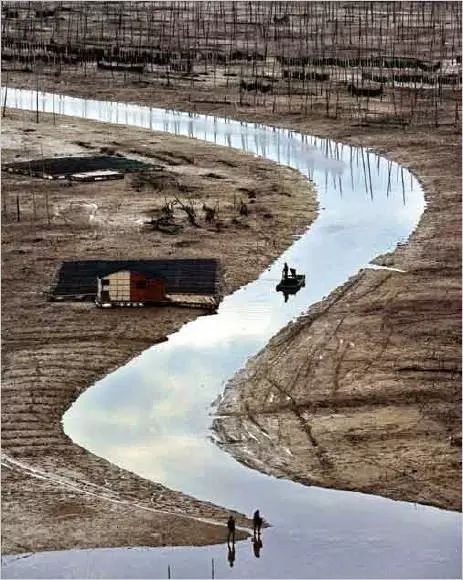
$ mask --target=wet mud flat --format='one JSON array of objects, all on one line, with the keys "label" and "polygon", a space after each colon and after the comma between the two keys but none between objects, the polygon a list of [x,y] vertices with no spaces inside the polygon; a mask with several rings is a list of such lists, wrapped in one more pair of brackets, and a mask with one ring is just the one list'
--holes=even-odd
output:
[{"label": "wet mud flat", "polygon": [[[226,294],[252,279],[308,225],[316,214],[316,203],[308,182],[294,171],[237,152],[148,131],[44,115],[36,126],[33,115],[8,110],[2,124],[3,161],[57,153],[80,154],[110,145],[128,156],[161,166],[164,179],[161,197],[156,186],[142,186],[128,178],[109,183],[69,185],[3,173],[3,350],[2,437],[4,459],[2,509],[5,554],[51,549],[102,546],[208,544],[225,540],[227,511],[128,473],[74,445],[62,432],[61,419],[65,410],[87,386],[199,315],[200,311],[174,308],[97,311],[91,303],[53,304],[46,300],[57,267],[63,260],[152,258],[156,256],[190,259],[208,257],[219,259],[223,268],[223,290]],[[198,206],[219,202],[221,226],[206,224],[200,209],[200,228],[190,225],[183,213],[175,217],[182,230],[174,236],[142,227],[144,222],[168,197],[186,195],[183,187],[198,200]],[[243,198],[250,208],[247,218],[237,212],[238,201]],[[15,212],[17,195],[20,201],[20,222]],[[221,523],[220,527],[203,520]],[[248,257],[243,268],[243,255]]]},{"label": "wet mud flat", "polygon": [[[325,494],[328,492],[323,490],[315,488],[311,489],[307,489],[302,486],[295,486],[288,481],[286,482],[277,480],[269,479],[268,481],[270,485],[270,489],[277,487],[279,487],[275,484],[284,484],[289,487],[292,485],[297,489],[300,495],[302,494],[306,499],[314,494]],[[172,480],[167,480],[167,485],[173,488],[179,487],[179,488],[192,491],[191,490],[195,488],[195,477],[188,477],[183,483],[187,485],[171,485]],[[282,515],[278,512],[281,510],[270,510],[270,505],[274,505],[269,503],[268,511],[272,513],[271,520],[278,523],[277,529],[281,531],[281,519]],[[334,493],[333,498],[337,497],[338,498],[345,498],[344,503],[348,503],[355,500],[356,494],[350,494]],[[385,502],[386,501],[379,498],[375,498],[371,496],[364,499],[363,501],[368,501],[371,503],[375,503],[375,505],[379,505],[383,502],[387,503],[391,509],[395,502]],[[217,502],[221,505],[230,505],[234,503],[230,496],[230,493],[223,495],[222,492],[221,499]],[[163,345],[158,348],[153,350],[154,360],[157,360],[158,355],[155,353],[165,352],[169,352],[169,346],[170,342]],[[118,376],[124,375],[124,373],[128,373],[126,377],[132,376],[132,379],[138,375],[131,375],[130,367],[135,366],[133,367],[140,366],[136,364],[138,363],[134,363],[134,365],[130,365],[120,372],[114,374]],[[256,472],[249,472],[249,470],[241,468],[241,472],[243,472],[243,477],[249,477],[249,474],[256,474],[251,477],[258,479],[264,477]],[[217,451],[218,459],[221,455],[222,459],[212,465],[216,466],[215,469],[217,469],[217,464],[221,463],[226,457],[228,462],[234,463],[228,455],[225,455],[218,450]],[[95,396],[96,391],[94,387],[87,392],[81,399],[85,399],[86,400],[90,399]],[[198,497],[211,497],[210,493],[211,490],[209,490],[209,494],[207,493],[194,493],[192,494]],[[413,506],[408,507],[407,504],[402,504],[402,509],[409,512],[413,512]],[[260,484],[258,487],[259,500],[259,504],[262,500],[261,494],[262,492],[262,487]],[[207,325],[211,321],[213,325],[213,320],[208,318],[204,318],[201,320]],[[76,433],[75,431],[71,431],[73,439],[80,442],[81,441],[79,437],[75,437]],[[213,497],[217,498],[217,490],[220,496],[220,489],[217,489],[217,486],[214,486],[215,493]],[[404,235],[409,235],[407,234],[411,231],[406,225]],[[278,498],[279,497],[291,497],[290,495],[284,494],[279,494]],[[78,408],[83,409],[82,405],[79,401],[78,405],[73,406]],[[97,455],[102,455],[109,458],[109,456],[105,453],[96,452],[99,454]],[[107,378],[110,380],[104,382],[111,386],[111,378]],[[448,513],[446,515],[444,512],[443,517],[449,517],[453,514]],[[283,536],[285,532],[284,530],[287,526],[287,521],[285,526],[283,523]],[[317,183],[320,183],[321,189],[323,189],[322,184],[317,177]],[[86,447],[91,448],[83,440],[83,445]],[[253,506],[256,502],[256,498],[254,498],[251,503]],[[420,508],[420,514],[425,512],[424,508]],[[408,210],[404,210],[404,217],[408,214]],[[185,335],[185,331],[181,333],[179,333],[179,337]],[[210,401],[213,397],[208,396],[206,401]],[[371,251],[370,245],[368,245],[367,250],[368,252]],[[247,506],[244,511],[248,512],[249,506]],[[232,373],[228,373],[224,376],[231,376]],[[398,189],[394,188],[394,193],[397,194],[397,190]],[[173,336],[172,338],[172,343],[176,341]],[[385,524],[385,520],[382,519],[383,527]],[[193,326],[196,326],[196,323],[201,321],[197,320]],[[80,418],[86,420],[85,415]],[[425,513],[432,514],[432,510]],[[392,271],[401,271],[397,268]],[[145,355],[139,359],[141,360],[145,358]],[[157,471],[153,472],[155,478]],[[369,252],[366,256],[372,256]],[[117,450],[117,444],[115,441],[115,447]],[[376,232],[376,228],[371,230]],[[397,533],[393,536],[397,538]],[[418,205],[419,212],[421,212],[422,208],[420,210]],[[322,275],[321,280],[325,279]],[[412,207],[412,216],[413,214],[413,205]],[[330,286],[330,288],[336,286],[336,283],[334,286]],[[164,367],[164,365],[159,365],[160,367]],[[181,366],[178,370],[181,372]],[[122,433],[124,432],[124,428],[122,428]],[[240,465],[235,463],[234,465],[238,466]],[[67,429],[66,427],[66,432],[70,432]],[[408,199],[408,203],[410,203],[410,199]],[[316,276],[317,280],[320,276]],[[111,404],[111,408],[115,406]],[[116,458],[116,462],[120,463]],[[397,503],[397,506],[400,510],[400,505],[399,507]],[[317,224],[320,225],[320,224],[317,220]],[[253,283],[252,287],[256,286]],[[366,203],[363,201],[362,205]],[[308,254],[310,255],[313,253],[311,252]],[[314,278],[315,284],[317,282]],[[160,355],[161,359],[162,361],[162,355]],[[285,519],[288,517],[287,513]],[[412,221],[411,223],[417,223]],[[346,278],[342,278],[343,281]],[[338,279],[338,285],[340,282]],[[101,427],[105,427],[102,424]],[[265,476],[264,479],[268,479]],[[341,522],[337,522],[337,526],[338,524]],[[308,237],[311,238],[310,234]],[[164,483],[166,480],[163,479]],[[314,224],[314,229],[316,226]],[[175,345],[173,347],[175,350]],[[148,357],[148,362],[150,360]],[[136,469],[137,473],[139,471]],[[154,476],[149,476],[151,478]],[[242,505],[241,503],[237,505]],[[375,522],[375,527],[377,525]],[[377,173],[380,175],[380,172]],[[375,188],[372,189],[375,191]],[[394,220],[391,221],[394,223]],[[346,253],[349,255],[349,252]],[[127,464],[124,465],[127,467]],[[375,513],[375,510],[372,511]],[[372,514],[369,515],[372,517]],[[407,192],[407,196],[409,195]],[[320,199],[324,199],[323,197]],[[399,231],[401,231],[400,229],[399,227]],[[222,481],[222,477],[220,480]],[[236,502],[234,505],[236,506]],[[320,281],[319,279],[318,284]],[[421,196],[421,194],[418,195]],[[325,524],[326,527],[326,521]],[[400,171],[399,174],[400,176]],[[384,192],[385,194],[385,189]],[[328,222],[329,224],[329,219]],[[407,222],[408,224],[408,219]],[[69,428],[69,423],[68,426]],[[116,438],[117,440],[117,435]],[[255,494],[255,489],[254,492]],[[318,507],[317,510],[318,512]],[[408,530],[407,526],[406,527]],[[383,548],[384,550],[384,545]]]},{"label": "wet mud flat", "polygon": [[151,3],[131,5],[126,3],[111,5],[76,2],[39,11],[19,3],[4,11],[4,71],[13,86],[18,86],[18,79],[39,71],[52,79],[57,91],[65,94],[69,70],[79,89],[105,85],[107,99],[113,90],[125,90],[128,83],[161,96],[167,102],[185,100],[206,111],[231,102],[253,113],[268,110],[290,116],[294,114],[348,118],[352,122],[369,119],[401,126],[418,123],[458,123],[460,113],[457,86],[461,86],[461,8],[458,2],[442,4],[332,4],[307,2],[286,5],[221,3],[183,6],[182,10]]},{"label": "wet mud flat", "polygon": [[[430,268],[429,275],[447,293],[456,294],[460,289],[458,256],[460,252],[459,237],[459,212],[449,209],[459,207],[458,184],[460,172],[458,154],[458,136],[452,128],[441,127],[432,134],[424,130],[410,129],[405,133],[387,127],[367,126],[353,126],[349,123],[340,121],[335,124],[321,119],[283,118],[275,119],[275,123],[322,135],[329,135],[342,141],[370,146],[411,168],[423,183],[428,203],[428,208],[417,232],[413,238],[415,250]],[[82,500],[80,493],[71,492],[71,498],[67,490],[57,490],[55,485],[48,485],[45,481],[38,482],[31,478],[23,469],[8,473],[4,469],[4,477],[9,479],[8,487],[3,485],[8,491],[4,494],[11,506],[15,506],[15,519],[11,521],[11,538],[18,537],[11,551],[23,552],[29,549],[40,549],[40,546],[55,548],[63,547],[62,540],[53,533],[44,541],[44,534],[40,534],[40,543],[37,543],[37,533],[32,531],[29,539],[25,542],[19,538],[24,536],[24,529],[30,519],[31,510],[27,506],[35,506],[41,517],[45,509],[37,507],[37,498],[33,490],[39,485],[48,491],[48,495],[42,494],[42,498],[51,497],[51,506],[69,501],[75,506],[76,496],[80,505],[71,522],[81,521],[80,508],[84,509],[83,505],[93,506],[96,501],[99,505],[99,517],[103,527],[116,516],[108,513],[107,501],[98,502],[95,498]],[[421,280],[415,277],[410,279],[411,313],[402,324],[402,328],[420,325],[428,345],[437,351],[447,341],[449,322],[455,321],[455,314],[448,315],[448,310],[442,308],[440,292],[429,294],[430,308],[438,317],[438,321],[433,323],[414,308],[415,300],[417,306],[422,304],[421,296],[422,286]],[[123,474],[127,479],[127,474],[111,467],[107,463],[94,459],[89,464],[89,454],[80,451],[79,462],[83,462],[87,465],[86,476],[88,480],[104,483],[104,479],[111,482],[111,487],[120,489]],[[149,341],[140,344],[140,327],[135,335],[124,336],[119,333],[117,352],[111,351],[112,368],[118,368],[122,362],[121,344],[126,352],[126,361],[134,351],[128,342],[138,342],[138,351],[155,342],[151,328]],[[85,536],[79,545],[126,545],[130,538],[127,532],[119,531],[119,540],[111,530],[108,536],[95,540],[85,527]],[[165,535],[150,540],[152,546],[164,542],[180,542],[179,538],[184,536],[183,522],[180,527],[171,524],[168,533],[162,521],[158,530]],[[456,470],[452,470],[450,462],[444,465],[442,484],[454,490],[458,489],[459,475]],[[283,468],[285,475],[297,480],[308,482],[307,474],[293,472],[284,465],[289,461],[287,452],[278,467],[271,468],[276,473]],[[144,497],[140,485],[141,479],[131,476],[125,485],[133,497]],[[458,407],[457,397],[449,402],[447,394],[437,392],[437,399],[444,399],[433,407],[438,410],[443,404],[453,413]],[[387,306],[389,295],[379,287],[375,292],[375,307],[379,311]],[[56,422],[60,420],[62,411],[77,394],[71,397],[65,392],[57,398],[63,402],[52,404],[57,407]],[[99,376],[97,368],[85,384],[79,375],[76,382],[82,386],[77,389],[84,388]],[[407,487],[414,484],[414,497],[418,495],[417,490],[423,486],[422,481],[407,479]],[[241,116],[263,122],[269,121],[271,116],[256,115],[252,118],[247,111]],[[21,421],[25,434],[30,428],[30,420],[36,421],[33,414],[25,417],[26,421]],[[367,370],[373,363],[373,351],[367,350],[366,357]],[[70,545],[76,545],[74,526],[66,531],[70,534]],[[229,445],[229,449],[239,458],[244,456],[236,446]],[[414,353],[413,344],[403,345],[405,352]],[[449,352],[459,353],[459,345],[451,344]],[[230,108],[220,111],[224,114],[240,115]],[[245,461],[255,466],[255,460],[246,453]],[[44,522],[51,521],[46,533],[50,534],[50,526],[55,517],[47,516]],[[404,498],[412,495],[402,490],[396,493]],[[458,460],[458,452],[454,448],[451,461]],[[53,459],[50,463],[56,469],[56,453],[52,452]],[[234,270],[236,276],[244,275],[241,267]],[[416,381],[420,381],[420,375],[413,371],[412,378]],[[446,238],[443,246],[435,232]],[[22,364],[26,364],[30,367],[32,360],[23,358]],[[344,477],[343,482],[346,488],[352,487],[352,482],[346,482]],[[443,177],[441,167],[445,165],[449,168]],[[107,360],[103,360],[99,368],[107,368]],[[169,161],[172,157],[164,152],[162,156]],[[175,313],[172,313],[170,324],[175,323]],[[437,497],[433,497],[432,503],[441,503]],[[443,333],[435,332],[442,324]],[[68,449],[68,441],[61,436],[60,440],[65,442]],[[190,105],[186,102],[182,104],[187,110]],[[119,514],[119,508],[111,507],[115,512]],[[246,416],[239,409],[236,414]],[[266,469],[261,462],[258,469]],[[336,485],[332,478],[328,485]],[[24,412],[24,403],[18,412]],[[347,287],[343,295],[350,293]],[[113,478],[107,478],[110,470]],[[452,490],[452,497],[456,499],[456,494]],[[458,306],[453,300],[453,309]],[[21,340],[15,343],[20,348]],[[25,506],[18,511],[18,505]],[[396,278],[395,284],[402,283]],[[241,278],[239,282],[244,283],[245,279]],[[39,504],[45,504],[41,498]],[[149,526],[154,525],[150,519]],[[36,452],[31,449],[29,454]],[[387,493],[382,488],[381,493]],[[11,516],[5,516],[5,521]],[[422,408],[418,402],[417,407]],[[371,272],[367,275],[375,275]],[[33,526],[27,528],[33,530]],[[218,534],[222,537],[222,531]]]},{"label": "wet mud flat", "polygon": [[[75,74],[54,78],[53,73],[39,79],[41,89],[97,98],[136,102],[277,124],[314,134],[372,147],[412,169],[424,186],[428,207],[411,243],[380,262],[396,271],[365,271],[315,308],[295,326],[285,330],[251,366],[245,385],[238,379],[227,392],[223,405],[224,419],[217,427],[228,450],[250,466],[304,483],[354,489],[454,508],[459,508],[460,456],[458,445],[460,331],[459,327],[460,279],[460,136],[451,125],[424,129],[403,126],[400,105],[396,116],[379,98],[369,99],[364,119],[344,118],[344,110],[358,111],[365,101],[349,94],[344,86],[336,93],[341,99],[327,97],[336,108],[337,119],[325,119],[325,95],[310,100],[310,113],[299,113],[304,96],[293,95],[296,106],[291,112],[287,94],[266,99],[265,95],[247,91],[242,107],[229,101],[228,77],[212,74],[200,89],[188,79],[180,87],[165,87],[165,79],[146,82],[137,75],[100,70],[83,73],[81,66],[63,68]],[[67,536],[72,546],[180,543],[213,541],[224,532],[197,525],[186,527],[183,519],[136,510],[134,502],[193,512],[195,508],[184,497],[153,486],[90,455],[73,447],[66,461],[56,457],[72,447],[62,435],[38,461],[49,470],[33,476],[24,465],[5,468],[8,533],[15,552],[63,546],[62,537]],[[107,323],[103,332],[94,335],[90,318],[83,318],[80,343],[73,332],[65,333],[66,317],[62,315],[50,341],[49,313],[36,317],[32,337],[16,328],[21,306],[16,307],[8,332],[12,332],[7,370],[10,388],[15,387],[15,395],[9,399],[11,422],[8,428],[13,452],[28,459],[38,456],[31,425],[42,435],[51,415],[58,424],[63,409],[97,377],[120,364],[181,323],[173,310],[167,325],[161,322],[154,333],[147,320],[136,334],[128,319]],[[36,75],[8,72],[9,85],[36,88]],[[37,242],[24,236],[13,258],[37,275],[34,264],[23,264],[24,251]],[[455,109],[446,98],[437,110],[440,120],[455,122]],[[190,246],[196,234],[168,245],[170,252]],[[402,103],[403,90],[386,88],[388,102]],[[277,386],[287,389],[294,402],[285,406],[276,395]],[[238,260],[229,280],[247,281]],[[425,34],[423,55],[435,62],[432,46]],[[51,388],[65,367],[70,380]],[[19,293],[25,271],[14,272]],[[27,372],[36,388],[47,387],[36,395],[28,383]],[[254,271],[258,272],[266,267],[259,255]],[[75,343],[85,364],[76,365]],[[140,214],[127,206],[120,216]],[[130,506],[118,504],[117,489]],[[37,423],[37,408],[48,405]],[[14,216],[14,193],[7,209]],[[56,240],[62,244],[70,224]],[[60,341],[73,345],[65,353]],[[271,435],[272,443],[262,436],[263,429]],[[60,487],[53,478],[59,468]],[[182,164],[179,150],[173,163]],[[273,380],[273,400],[267,384]],[[46,259],[37,263],[51,270]],[[104,353],[94,350],[104,342]],[[30,196],[29,212],[33,214],[33,200]],[[45,336],[46,348],[37,342]],[[98,243],[98,234],[87,243]],[[34,127],[32,115],[26,127]],[[18,376],[11,370],[18,363]],[[258,441],[247,438],[251,432]]]},{"label": "wet mud flat", "polygon": [[[461,264],[460,228],[461,138],[458,129],[448,124],[432,129],[411,126],[401,130],[390,123],[356,122],[340,118],[335,121],[312,114],[276,114],[269,110],[242,108],[226,103],[200,103],[201,91],[196,91],[197,101],[161,88],[154,99],[152,91],[126,83],[125,87],[101,86],[100,96],[208,113],[281,126],[371,148],[409,168],[418,178],[424,189],[427,206],[418,228],[409,241],[378,263],[404,272],[366,270],[342,290],[340,303],[334,295],[335,307],[351,311],[337,314],[329,300],[316,307],[314,316],[320,329],[333,311],[332,325],[345,318],[338,334],[329,339],[328,356],[323,354],[326,337],[322,334],[311,355],[301,352],[295,356],[313,364],[326,386],[318,388],[311,403],[309,375],[303,372],[295,402],[309,423],[313,406],[326,409],[324,413],[330,417],[341,404],[340,430],[328,444],[344,469],[327,471],[312,452],[292,409],[281,408],[282,417],[289,412],[292,433],[285,438],[293,444],[270,446],[259,436],[272,470],[303,482],[337,486],[338,478],[345,489],[359,489],[396,498],[418,501],[455,509],[460,509],[461,457],[459,443],[460,418],[461,338],[460,328]],[[227,407],[222,409],[231,419],[220,421],[223,440],[237,438],[243,420],[248,421],[246,405],[265,418],[281,411],[264,400],[267,387],[257,387],[251,381],[247,389],[243,384],[227,397]],[[232,444],[226,446],[237,457],[256,467],[257,446],[246,440],[242,447]],[[296,359],[282,374],[283,387],[290,390],[295,368],[303,363]],[[96,95],[85,88],[69,85],[70,92],[80,96]],[[345,374],[344,385],[349,395],[343,397],[336,383]],[[290,458],[285,448],[297,445],[299,457]],[[298,328],[304,324],[310,337],[311,315]],[[315,466],[316,477],[310,477],[307,465]],[[51,90],[55,82],[45,78],[44,86]],[[280,342],[284,345],[290,336],[283,331]],[[352,465],[363,466],[361,470],[347,466],[352,452]],[[263,360],[262,376],[267,374],[268,366]],[[258,467],[267,471],[266,460]],[[341,458],[335,447],[344,450]],[[254,399],[254,393],[262,389],[262,393]],[[327,438],[332,435],[322,426]]]}]

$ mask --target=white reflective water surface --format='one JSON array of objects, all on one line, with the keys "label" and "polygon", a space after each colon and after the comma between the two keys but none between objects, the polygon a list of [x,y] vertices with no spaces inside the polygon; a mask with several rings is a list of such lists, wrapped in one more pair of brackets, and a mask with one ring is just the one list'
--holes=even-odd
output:
[{"label": "white reflective water surface", "polygon": [[[4,557],[3,570],[4,577],[84,577],[145,578],[165,577],[170,563],[174,577],[211,577],[210,562],[214,558],[216,577],[262,578],[460,578],[460,552],[461,525],[459,514],[367,495],[309,487],[269,477],[240,464],[210,441],[211,405],[223,391],[225,383],[284,326],[340,285],[377,255],[394,249],[398,242],[405,241],[416,226],[424,208],[424,196],[417,180],[405,169],[365,149],[276,128],[212,117],[120,103],[104,102],[39,93],[39,110],[162,131],[236,148],[293,167],[315,183],[320,213],[308,230],[254,282],[225,298],[216,315],[199,318],[169,337],[168,343],[157,344],[83,393],[63,418],[64,430],[76,443],[128,470],[193,496],[250,514],[257,508],[273,526],[265,530],[260,558],[255,558],[250,541],[237,543],[235,566],[227,564],[227,547],[89,550],[36,554],[27,558]],[[286,302],[274,289],[285,261],[307,275],[306,287]],[[8,89],[7,106],[34,110],[37,101],[35,92]]]}]

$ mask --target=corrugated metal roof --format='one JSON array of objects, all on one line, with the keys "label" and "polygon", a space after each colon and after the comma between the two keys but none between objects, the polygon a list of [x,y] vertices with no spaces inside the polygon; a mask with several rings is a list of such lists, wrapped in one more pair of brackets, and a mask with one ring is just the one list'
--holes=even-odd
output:
[{"label": "corrugated metal roof", "polygon": [[2,169],[25,174],[31,173],[38,176],[47,175],[55,177],[62,176],[68,176],[72,174],[93,171],[109,170],[123,172],[130,172],[139,171],[150,167],[150,165],[137,160],[115,155],[88,155],[84,156],[69,156],[39,159],[27,161],[9,163],[2,165]]},{"label": "corrugated metal roof", "polygon": [[218,291],[218,262],[214,259],[184,259],[172,260],[97,260],[69,261],[63,262],[57,274],[56,284],[52,291],[52,297],[60,299],[78,297],[90,299],[95,298],[97,291],[97,277],[122,270],[127,270],[139,272],[153,278],[159,277],[165,280],[167,294],[178,294],[215,295]]}]

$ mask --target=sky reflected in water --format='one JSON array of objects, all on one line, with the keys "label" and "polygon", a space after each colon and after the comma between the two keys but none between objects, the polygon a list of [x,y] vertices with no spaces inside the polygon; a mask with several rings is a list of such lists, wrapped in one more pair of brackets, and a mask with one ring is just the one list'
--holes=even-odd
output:
[{"label": "sky reflected in water", "polygon": [[[314,578],[457,577],[460,570],[460,519],[458,514],[367,495],[302,486],[292,482],[273,478],[242,466],[210,441],[211,405],[223,391],[225,383],[282,328],[380,254],[394,249],[397,243],[406,240],[417,224],[425,205],[420,185],[407,170],[362,148],[352,147],[286,130],[211,117],[139,106],[40,94],[40,110],[163,131],[237,148],[295,168],[316,184],[320,214],[309,230],[253,282],[224,299],[216,315],[197,318],[164,342],[151,348],[83,393],[63,418],[64,431],[80,445],[122,467],[174,489],[250,514],[258,507],[274,527],[265,530],[262,556],[256,560],[248,543],[240,544],[234,569],[228,568],[223,547],[92,551],[94,572],[111,567],[111,577],[129,577],[130,570],[165,578],[166,562],[176,565],[177,577],[201,577],[200,569],[212,553],[221,563],[216,577],[309,577]],[[306,275],[306,287],[287,301],[275,289],[284,261]],[[7,106],[35,109],[35,93],[8,89]],[[74,552],[69,562],[82,562],[86,552]],[[40,568],[40,558],[52,565],[44,554],[33,561]],[[17,570],[11,563],[10,574]]]}]

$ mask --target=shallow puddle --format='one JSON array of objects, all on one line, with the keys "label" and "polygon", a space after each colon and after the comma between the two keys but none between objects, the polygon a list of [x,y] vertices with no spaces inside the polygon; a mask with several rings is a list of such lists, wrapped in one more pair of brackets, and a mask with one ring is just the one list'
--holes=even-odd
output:
[{"label": "shallow puddle", "polygon": [[[198,318],[170,336],[168,341],[151,348],[83,393],[63,418],[63,429],[76,443],[122,467],[171,488],[251,515],[257,507],[273,527],[264,530],[261,556],[256,559],[249,541],[237,543],[234,567],[229,566],[226,547],[89,550],[36,554],[26,558],[4,557],[4,577],[76,577],[153,578],[167,576],[167,564],[171,565],[172,577],[210,577],[213,557],[216,577],[257,578],[454,578],[460,577],[460,514],[362,494],[309,487],[267,476],[243,466],[211,441],[212,404],[223,391],[225,383],[279,330],[356,273],[378,255],[392,250],[414,230],[425,206],[420,184],[407,170],[363,148],[352,147],[286,130],[205,116],[125,104],[93,101],[40,93],[40,110],[168,132],[232,147],[293,167],[315,183],[321,212],[310,228],[257,280],[224,299],[216,315]],[[286,301],[275,290],[284,261],[306,275],[306,286]],[[35,92],[8,89],[7,106],[35,110]]]}]

